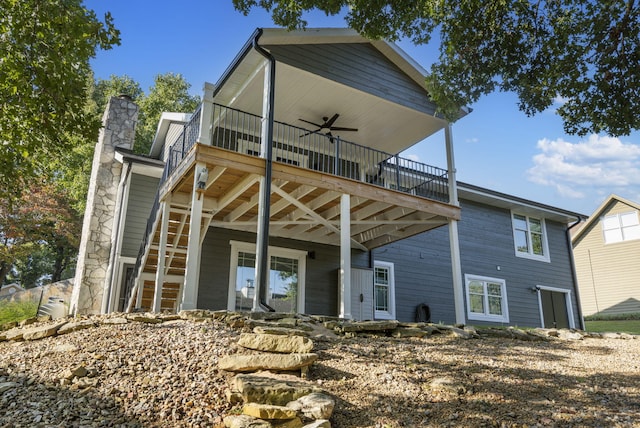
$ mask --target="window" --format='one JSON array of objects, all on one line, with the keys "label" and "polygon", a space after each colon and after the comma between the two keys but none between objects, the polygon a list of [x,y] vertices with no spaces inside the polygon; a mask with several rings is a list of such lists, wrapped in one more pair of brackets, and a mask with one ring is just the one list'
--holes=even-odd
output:
[{"label": "window", "polygon": [[377,261],[374,264],[374,294],[375,316],[376,319],[395,319],[395,301],[394,278],[394,267],[393,263]]},{"label": "window", "polygon": [[465,275],[467,306],[467,316],[469,320],[476,320],[508,323],[509,321],[507,306],[506,285],[505,281],[501,279],[483,277],[472,275]]},{"label": "window", "polygon": [[[304,285],[307,253],[303,251],[276,247],[269,247],[269,262],[267,304],[279,312],[304,313]],[[255,292],[255,278],[256,252],[254,243],[231,241],[231,257],[229,281],[229,287],[228,310],[248,311],[252,309]]]},{"label": "window", "polygon": [[512,220],[516,256],[546,261],[548,262],[549,258],[544,220],[523,215],[512,213]]},{"label": "window", "polygon": [[640,239],[640,224],[637,211],[630,212],[622,213],[605,216],[602,221],[602,226],[604,235],[605,243],[614,243],[638,239]]}]

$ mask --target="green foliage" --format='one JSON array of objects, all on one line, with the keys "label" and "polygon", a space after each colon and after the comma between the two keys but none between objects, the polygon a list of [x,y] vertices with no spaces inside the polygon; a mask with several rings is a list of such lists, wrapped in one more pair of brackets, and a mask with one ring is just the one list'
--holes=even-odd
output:
[{"label": "green foliage", "polygon": [[136,127],[136,135],[134,149],[137,153],[144,154],[148,153],[156,133],[158,123],[163,112],[193,112],[200,103],[200,97],[189,95],[188,91],[191,85],[187,82],[181,74],[167,73],[165,74],[157,75],[154,80],[154,84],[149,90],[149,94],[140,96],[137,101],[140,108],[138,123]]},{"label": "green foliage", "polygon": [[633,334],[640,334],[640,320],[636,319],[634,320],[622,320],[600,321],[585,321],[585,325],[586,331],[593,332],[617,332]]},{"label": "green foliage", "polygon": [[15,322],[19,322],[25,319],[36,316],[38,307],[38,301],[12,301],[0,300],[0,327],[7,323]]},{"label": "green foliage", "polygon": [[90,74],[89,59],[94,57],[98,49],[109,49],[119,42],[119,33],[113,25],[111,16],[106,14],[103,21],[99,20],[94,12],[83,5],[81,0],[0,0],[0,120],[0,197],[19,195],[31,176],[37,175],[48,161],[70,150],[72,141],[68,136],[77,135],[93,141],[97,135],[99,121],[85,109],[87,79]]},{"label": "green foliage", "polygon": [[603,132],[613,135],[626,135],[635,129],[640,129],[640,98],[637,91],[640,81],[640,3],[632,0],[618,1],[552,0],[536,2],[528,0],[465,0],[454,2],[423,0],[410,1],[402,0],[233,0],[234,7],[247,15],[254,6],[271,12],[274,23],[290,29],[303,28],[308,24],[302,17],[305,12],[316,9],[331,15],[344,13],[347,24],[367,38],[396,40],[404,36],[417,44],[429,43],[433,35],[439,36],[440,56],[432,66],[426,86],[441,112],[451,121],[457,118],[459,106],[471,104],[484,95],[496,90],[513,91],[519,96],[519,108],[529,116],[549,108],[557,97],[566,102],[557,111],[563,120],[566,133],[582,135]]},{"label": "green foliage", "polygon": [[602,321],[625,320],[640,320],[640,312],[635,312],[633,313],[609,314],[595,314],[584,317],[585,321]]},{"label": "green foliage", "polygon": [[0,285],[8,275],[20,280],[22,286],[35,286],[41,283],[43,275],[49,274],[52,281],[60,280],[63,273],[68,270],[77,250],[81,228],[80,216],[72,207],[66,193],[59,191],[55,184],[45,179],[35,182],[19,198],[9,200],[0,198]]}]

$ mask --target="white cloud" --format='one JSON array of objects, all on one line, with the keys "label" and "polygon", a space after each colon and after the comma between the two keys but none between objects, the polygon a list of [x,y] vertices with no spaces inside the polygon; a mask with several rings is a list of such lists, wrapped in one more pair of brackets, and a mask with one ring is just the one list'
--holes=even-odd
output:
[{"label": "white cloud", "polygon": [[601,192],[608,193],[626,190],[630,193],[640,193],[640,145],[629,143],[624,143],[617,138],[604,136],[600,136],[593,134],[585,140],[576,143],[572,143],[559,139],[553,140],[543,139],[538,141],[537,146],[539,153],[533,156],[533,166],[527,171],[528,179],[532,182],[547,186],[554,187],[561,196],[569,198],[582,198],[594,196]]},{"label": "white cloud", "polygon": [[568,98],[557,95],[553,100],[553,104],[560,105],[566,104],[565,103],[569,100]]},{"label": "white cloud", "polygon": [[410,160],[417,162],[421,162],[420,157],[416,154],[408,154],[404,155],[404,157]]},{"label": "white cloud", "polygon": [[476,143],[480,140],[478,138],[474,137],[472,138],[467,138],[465,141],[465,142],[470,143]]}]

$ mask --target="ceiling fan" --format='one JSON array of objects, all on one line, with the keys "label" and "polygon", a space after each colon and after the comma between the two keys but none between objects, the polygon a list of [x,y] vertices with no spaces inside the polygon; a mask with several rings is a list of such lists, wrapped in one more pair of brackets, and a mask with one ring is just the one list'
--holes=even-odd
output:
[{"label": "ceiling fan", "polygon": [[323,123],[319,124],[300,118],[299,120],[308,124],[313,125],[318,128],[314,131],[310,131],[300,136],[302,137],[314,133],[321,132],[319,131],[327,130],[326,135],[330,137],[332,136],[331,131],[344,131],[357,132],[358,130],[357,128],[353,128],[333,126],[333,125],[338,118],[340,114],[336,113],[331,118],[327,117],[322,117]]}]

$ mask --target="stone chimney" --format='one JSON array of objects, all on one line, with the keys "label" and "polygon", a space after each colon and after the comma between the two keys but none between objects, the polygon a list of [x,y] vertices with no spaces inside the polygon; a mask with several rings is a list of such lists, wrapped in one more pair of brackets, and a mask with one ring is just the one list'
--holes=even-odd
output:
[{"label": "stone chimney", "polygon": [[118,188],[123,170],[122,164],[115,159],[116,148],[132,149],[135,136],[135,127],[138,116],[138,107],[129,96],[121,95],[110,99],[102,120],[103,125],[95,148],[85,211],[74,285],[70,307],[70,315],[101,313],[104,286],[110,257]]}]

